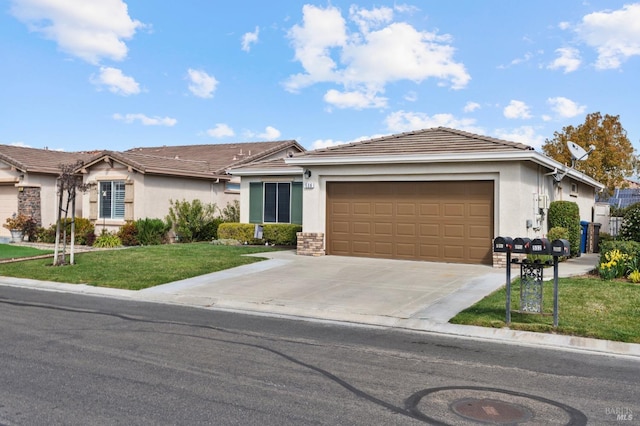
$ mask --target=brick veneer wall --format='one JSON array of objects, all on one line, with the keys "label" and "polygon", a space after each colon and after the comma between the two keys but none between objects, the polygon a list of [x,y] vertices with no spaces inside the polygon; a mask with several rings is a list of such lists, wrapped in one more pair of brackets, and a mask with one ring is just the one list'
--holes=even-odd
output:
[{"label": "brick veneer wall", "polygon": [[20,187],[18,194],[18,212],[32,217],[36,222],[38,226],[42,226],[41,203],[40,187]]},{"label": "brick veneer wall", "polygon": [[297,235],[297,255],[316,256],[321,256],[325,254],[324,245],[324,233],[298,232]]},{"label": "brick veneer wall", "polygon": [[[493,267],[496,268],[502,268],[502,269],[506,268],[507,262],[507,253],[499,253],[493,252]],[[520,262],[528,256],[526,254],[522,254],[512,253],[511,258],[513,260],[518,259]]]}]

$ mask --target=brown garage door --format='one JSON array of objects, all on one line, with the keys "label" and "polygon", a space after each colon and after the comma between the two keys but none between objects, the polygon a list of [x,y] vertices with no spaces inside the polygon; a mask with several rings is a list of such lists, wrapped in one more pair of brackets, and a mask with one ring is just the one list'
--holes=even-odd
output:
[{"label": "brown garage door", "polygon": [[327,254],[353,256],[435,261],[446,262],[491,264],[491,242],[493,235],[493,181],[457,181],[453,182],[329,182],[327,186]]}]

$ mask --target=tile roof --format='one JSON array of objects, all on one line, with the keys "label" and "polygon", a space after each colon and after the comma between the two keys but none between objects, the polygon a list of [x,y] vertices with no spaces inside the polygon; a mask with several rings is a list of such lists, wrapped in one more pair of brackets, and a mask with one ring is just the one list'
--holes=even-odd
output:
[{"label": "tile roof", "polygon": [[373,139],[304,152],[300,157],[368,156],[386,156],[416,154],[448,154],[482,152],[508,152],[528,150],[534,150],[534,148],[523,144],[475,134],[443,127],[419,130],[386,136]]},{"label": "tile roof", "polygon": [[0,160],[5,162],[15,167],[22,172],[31,172],[53,174],[60,174],[59,164],[75,164],[78,160],[85,161],[95,155],[95,152],[69,152],[30,148],[8,145],[0,145]]},{"label": "tile roof", "polygon": [[[147,160],[152,162],[151,157],[160,158],[169,158],[194,161],[203,161],[208,163],[212,173],[223,175],[227,168],[261,160],[281,150],[291,148],[293,152],[305,151],[295,140],[284,140],[286,141],[262,142],[251,142],[219,144],[149,147],[133,148],[122,153],[123,155],[138,154],[148,155]],[[141,156],[137,160],[143,160],[142,164],[147,164]]]}]

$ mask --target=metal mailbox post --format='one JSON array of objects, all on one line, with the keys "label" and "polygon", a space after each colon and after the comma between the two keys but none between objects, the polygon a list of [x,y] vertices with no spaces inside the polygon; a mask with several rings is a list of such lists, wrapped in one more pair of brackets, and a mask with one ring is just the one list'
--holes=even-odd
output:
[{"label": "metal mailbox post", "polygon": [[521,311],[542,313],[542,272],[544,263],[537,261],[533,263],[525,259],[521,262],[511,259],[511,253],[553,255],[554,279],[554,327],[558,327],[558,257],[570,255],[570,245],[567,240],[559,239],[552,242],[545,238],[537,238],[532,240],[527,238],[496,237],[493,242],[493,252],[498,253],[506,253],[507,258],[506,277],[506,324],[509,325],[511,321],[511,263],[517,263],[521,264]]},{"label": "metal mailbox post", "polygon": [[506,323],[510,325],[511,319],[510,313],[511,297],[511,253],[513,246],[513,239],[509,237],[498,237],[494,239],[493,246],[493,251],[497,253],[506,253],[506,260],[507,264],[506,269],[506,290],[507,294],[506,309]]}]

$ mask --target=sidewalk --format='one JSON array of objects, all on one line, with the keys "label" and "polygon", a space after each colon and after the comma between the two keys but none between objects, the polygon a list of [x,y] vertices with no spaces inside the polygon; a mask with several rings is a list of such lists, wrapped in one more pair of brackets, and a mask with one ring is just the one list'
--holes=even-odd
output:
[{"label": "sidewalk", "polygon": [[[137,291],[112,289],[89,286],[0,277],[0,284],[54,291],[70,292],[152,302],[299,319],[376,326],[445,334],[466,338],[499,341],[522,345],[542,346],[636,357],[640,358],[640,344],[630,344],[577,337],[448,324],[448,320],[456,314],[505,284],[505,271],[485,266],[332,256],[314,257],[298,256],[292,250],[256,254],[269,260]],[[589,254],[561,263],[558,271],[561,277],[585,274],[594,268],[598,259],[598,254]],[[512,277],[519,276],[519,267],[514,264]],[[545,274],[545,279],[553,279],[552,270]]]}]

